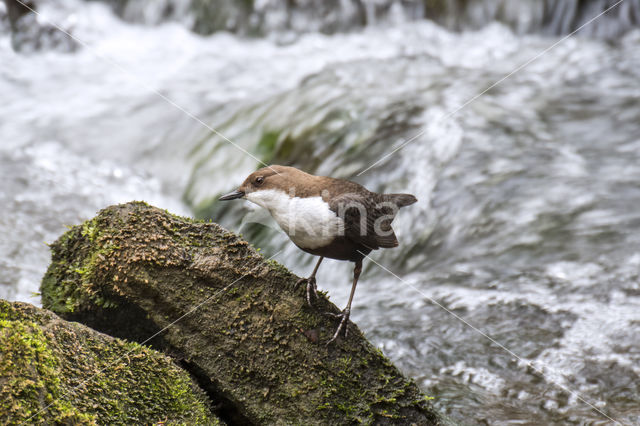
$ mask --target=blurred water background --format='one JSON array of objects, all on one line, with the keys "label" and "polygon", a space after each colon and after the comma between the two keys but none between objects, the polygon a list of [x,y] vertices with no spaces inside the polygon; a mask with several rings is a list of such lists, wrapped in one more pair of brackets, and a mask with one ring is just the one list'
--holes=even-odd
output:
[{"label": "blurred water background", "polygon": [[[39,17],[8,0],[0,9],[0,298],[38,303],[37,287],[50,259],[46,244],[107,205],[139,198],[179,214],[214,220],[244,236],[268,255],[285,248],[278,260],[300,276],[310,273],[314,259],[296,249],[268,218],[245,202],[217,203],[219,194],[233,190],[259,163],[202,125],[211,126],[265,163],[292,165],[310,172],[355,180],[376,191],[413,192],[420,202],[402,211],[395,222],[400,248],[373,253],[374,259],[405,279],[404,283],[369,261],[358,286],[352,317],[366,335],[431,396],[440,409],[464,424],[610,424],[610,420],[558,385],[571,389],[611,418],[625,424],[640,424],[640,33],[640,1],[627,0],[451,116],[461,105],[607,8],[613,1],[563,1],[255,0],[113,0],[103,2],[32,0]],[[319,270],[318,283],[340,307],[346,303],[352,265],[331,260]],[[430,297],[519,355],[517,359],[431,302]],[[408,139],[420,134],[415,140],[362,175],[357,174]],[[79,44],[50,25],[51,20],[83,42]]]}]

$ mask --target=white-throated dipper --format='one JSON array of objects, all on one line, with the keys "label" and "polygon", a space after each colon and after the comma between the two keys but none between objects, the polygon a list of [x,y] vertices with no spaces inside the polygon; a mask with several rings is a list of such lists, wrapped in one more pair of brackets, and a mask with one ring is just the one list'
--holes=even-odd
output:
[{"label": "white-throated dipper", "polygon": [[316,272],[324,257],[355,262],[354,275],[350,296],[346,308],[337,318],[342,318],[336,331],[327,344],[331,343],[343,332],[345,336],[353,298],[358,279],[362,269],[362,259],[374,249],[398,247],[398,241],[391,227],[391,223],[399,208],[415,203],[417,198],[409,194],[380,194],[369,191],[359,184],[341,179],[312,175],[292,167],[271,165],[251,173],[237,190],[221,197],[220,201],[244,198],[268,210],[279,225],[296,245],[306,252],[320,257],[310,277],[299,280],[296,285],[307,282],[307,302],[312,306],[311,297],[312,293],[317,299]]}]

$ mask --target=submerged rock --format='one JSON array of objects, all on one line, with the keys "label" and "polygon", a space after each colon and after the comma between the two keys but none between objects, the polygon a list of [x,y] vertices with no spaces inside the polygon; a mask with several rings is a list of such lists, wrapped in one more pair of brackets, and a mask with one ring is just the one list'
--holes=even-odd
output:
[{"label": "submerged rock", "polygon": [[[30,1],[4,0],[6,11],[6,18],[9,23],[9,28],[11,32],[11,43],[14,50],[21,53],[29,53],[44,50],[54,50],[62,52],[73,52],[78,48],[78,44],[71,34],[72,30],[65,22],[62,27],[57,26],[38,14],[38,2]],[[3,12],[0,8],[0,22],[3,17]]]},{"label": "submerged rock", "polygon": [[322,312],[339,312],[334,305],[322,297],[315,310],[306,306],[302,287],[295,292],[290,288],[297,278],[276,262],[266,260],[246,242],[216,224],[199,222],[176,216],[142,203],[135,202],[106,208],[93,219],[71,229],[52,245],[52,262],[42,284],[43,305],[68,319],[79,321],[110,334],[150,344],[171,354],[194,376],[213,402],[222,419],[231,424],[331,424],[357,422],[384,424],[438,424],[443,422],[413,381],[406,378],[350,322],[348,337],[328,347],[324,344],[337,325]]},{"label": "submerged rock", "polygon": [[136,343],[129,343],[105,335],[80,324],[64,321],[52,313],[25,303],[0,301],[0,424],[130,424],[155,423],[221,424],[210,410],[210,404],[205,394],[192,380],[187,373],[179,368],[166,356]]}]

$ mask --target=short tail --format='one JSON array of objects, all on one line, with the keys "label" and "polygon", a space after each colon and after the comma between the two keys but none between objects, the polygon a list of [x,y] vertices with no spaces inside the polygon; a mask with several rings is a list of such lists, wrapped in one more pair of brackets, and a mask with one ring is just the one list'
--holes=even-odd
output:
[{"label": "short tail", "polygon": [[404,207],[413,204],[417,202],[416,197],[410,194],[384,194],[384,199],[397,205],[398,208]]}]

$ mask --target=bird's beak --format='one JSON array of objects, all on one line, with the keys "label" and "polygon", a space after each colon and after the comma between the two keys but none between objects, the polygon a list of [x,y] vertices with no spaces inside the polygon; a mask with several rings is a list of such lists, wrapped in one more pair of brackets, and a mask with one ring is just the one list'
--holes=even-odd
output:
[{"label": "bird's beak", "polygon": [[221,201],[223,201],[235,199],[243,197],[246,194],[242,191],[236,190],[223,196],[218,199]]}]

